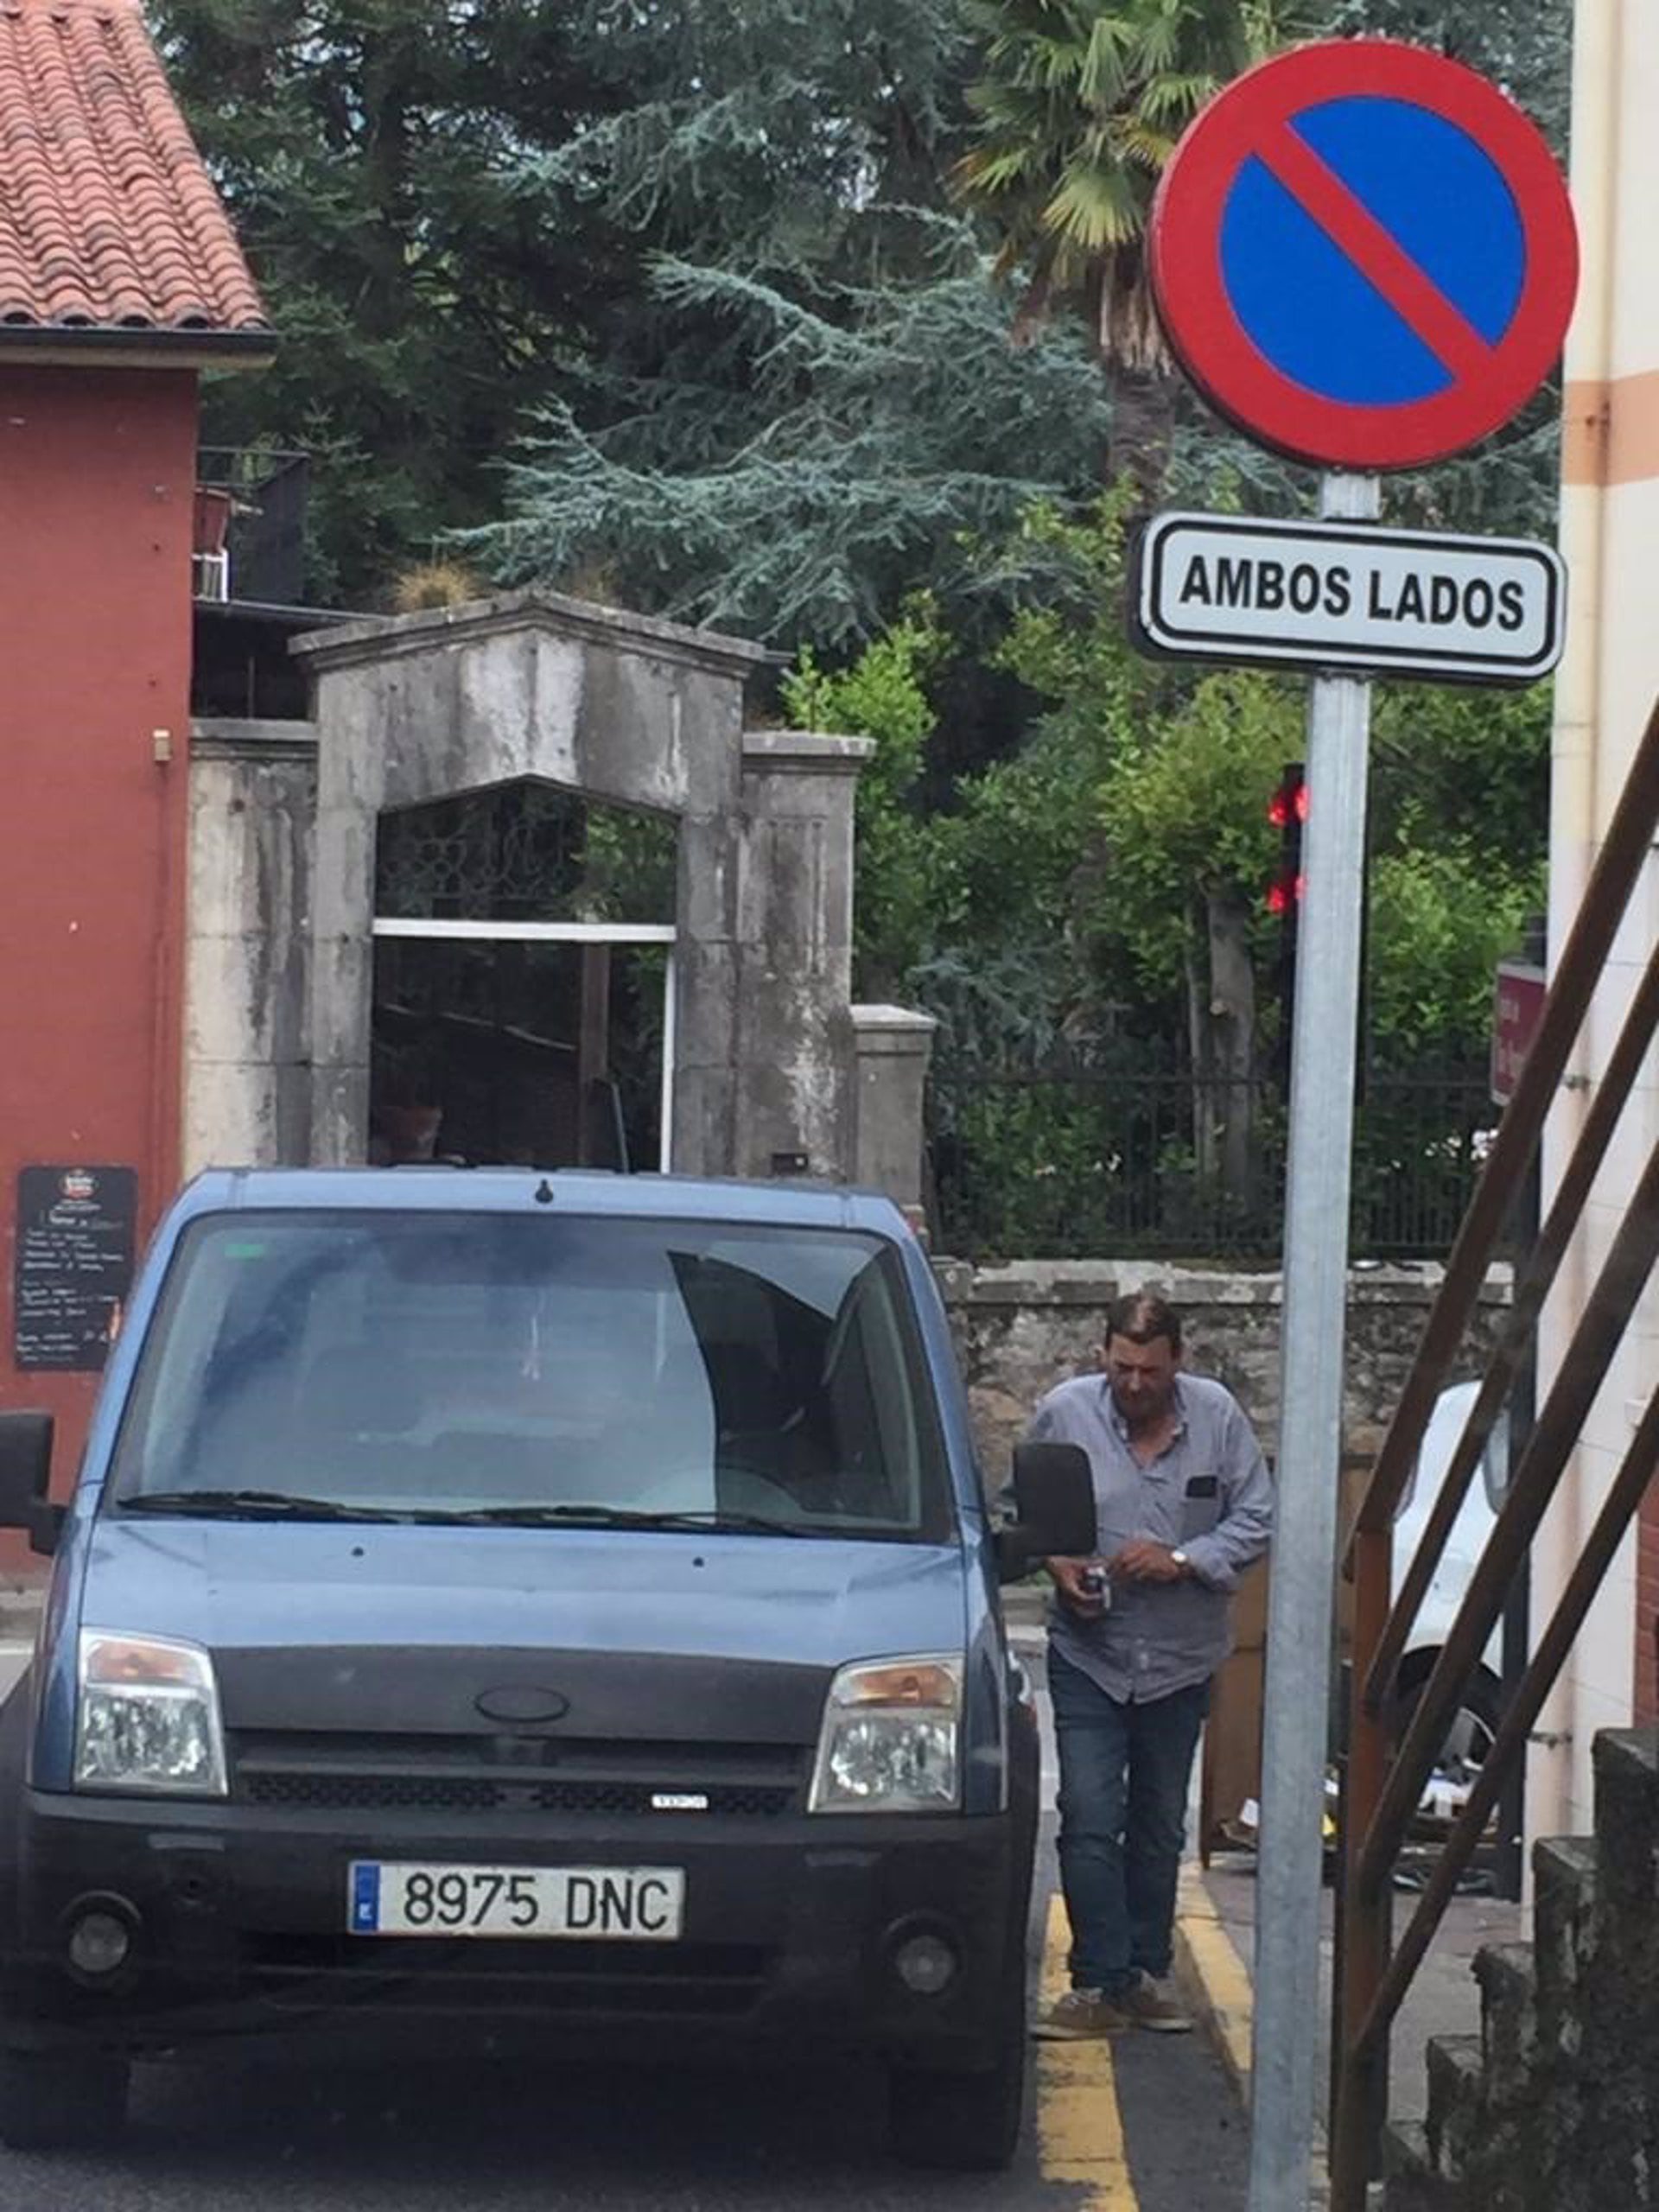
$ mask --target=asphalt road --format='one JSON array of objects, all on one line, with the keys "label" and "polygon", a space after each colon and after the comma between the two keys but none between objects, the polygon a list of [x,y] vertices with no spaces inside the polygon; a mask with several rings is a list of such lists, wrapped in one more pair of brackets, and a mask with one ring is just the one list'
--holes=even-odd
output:
[{"label": "asphalt road", "polygon": [[979,2204],[1002,2212],[1067,2212],[1084,2204],[1130,2212],[1232,2212],[1243,2202],[1242,2126],[1209,2059],[1190,2044],[1146,2037],[1116,2062],[1128,2177],[1103,2170],[1100,2188],[1043,2177],[1034,2129],[1007,2177],[919,2176],[893,2165],[884,2148],[880,2082],[857,2071],[765,2081],[685,2069],[670,2080],[586,2070],[551,2079],[531,2073],[338,2072],[321,2077],[293,2064],[239,2060],[144,2069],[129,2137],[117,2154],[70,2158],[0,2157],[0,2204],[49,2212],[446,2212],[473,2204],[544,2212],[813,2211],[855,2202],[874,2212],[919,2212]]},{"label": "asphalt road", "polygon": [[[0,2152],[0,2212],[829,2212],[855,2201],[868,2212],[1243,2212],[1247,2158],[1243,2117],[1203,2037],[1137,2036],[1083,2051],[1034,2046],[1027,2131],[1014,2169],[997,2177],[915,2174],[892,2162],[884,2139],[883,2084],[876,2069],[854,2067],[746,2074],[699,2067],[694,2043],[672,2073],[503,2063],[499,2067],[313,2063],[299,2048],[245,2045],[188,2062],[137,2069],[130,2133],[116,2152],[28,2158]],[[1033,1924],[1033,1983],[1058,1964],[1043,1955],[1054,1862],[1046,1841]],[[0,1649],[0,1689],[14,1677],[18,1657]]]}]

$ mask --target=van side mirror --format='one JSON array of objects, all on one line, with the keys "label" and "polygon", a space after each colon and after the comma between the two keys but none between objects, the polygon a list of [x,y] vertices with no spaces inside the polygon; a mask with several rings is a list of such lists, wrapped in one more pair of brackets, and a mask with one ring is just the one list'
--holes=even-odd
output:
[{"label": "van side mirror", "polygon": [[1013,1452],[1013,1485],[1018,1518],[996,1533],[999,1580],[1018,1580],[1037,1560],[1052,1555],[1089,1556],[1097,1548],[1095,1497],[1090,1464],[1083,1446],[1066,1442],[1042,1441],[1018,1444]]},{"label": "van side mirror", "polygon": [[50,1413],[32,1410],[0,1413],[0,1526],[27,1529],[32,1551],[46,1555],[54,1551],[64,1516],[64,1508],[47,1502],[54,1419]]}]

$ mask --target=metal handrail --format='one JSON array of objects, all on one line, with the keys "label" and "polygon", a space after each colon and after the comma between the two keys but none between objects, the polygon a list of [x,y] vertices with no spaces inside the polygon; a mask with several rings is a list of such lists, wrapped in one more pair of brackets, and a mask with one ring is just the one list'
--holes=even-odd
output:
[{"label": "metal handrail", "polygon": [[1478,1394],[1451,1459],[1360,1691],[1373,1715],[1385,1710],[1405,1644],[1483,1455],[1530,1347],[1539,1316],[1659,1024],[1659,950],[1655,947],[1545,1221],[1514,1287],[1510,1312],[1488,1364]]},{"label": "metal handrail", "polygon": [[1539,1527],[1659,1255],[1659,1147],[1656,1143],[1579,1321],[1480,1558],[1395,1757],[1382,1796],[1364,1825],[1355,1873],[1361,1894],[1385,1883],[1469,1677],[1500,1617],[1509,1586]]},{"label": "metal handrail", "polygon": [[1490,1256],[1502,1232],[1508,1207],[1540,1141],[1543,1126],[1628,900],[1648,857],[1659,814],[1659,705],[1650,716],[1543,1003],[1540,1021],[1448,1260],[1445,1277],[1357,1516],[1354,1533],[1377,1533],[1392,1526],[1433,1405],[1476,1303]]},{"label": "metal handrail", "polygon": [[1442,1848],[1360,2030],[1354,2053],[1362,2059],[1371,2055],[1401,2005],[1464,1870],[1476,1852],[1509,1773],[1520,1756],[1659,1462],[1659,1395],[1656,1390],[1649,1403],[1553,1617],[1499,1721],[1490,1753]]},{"label": "metal handrail", "polygon": [[1339,2014],[1332,2171],[1332,2212],[1363,2212],[1375,2160],[1389,2027],[1466,1863],[1509,1777],[1659,1457],[1659,1395],[1649,1408],[1568,1586],[1510,1701],[1476,1783],[1393,1960],[1389,1878],[1442,1738],[1557,1484],[1659,1252],[1659,1147],[1656,1147],[1514,1474],[1487,1545],[1399,1747],[1391,1753],[1383,1710],[1408,1630],[1605,1154],[1659,1015],[1659,952],[1649,963],[1550,1211],[1516,1290],[1516,1305],[1398,1600],[1390,1603],[1392,1526],[1436,1398],[1461,1340],[1514,1195],[1539,1148],[1542,1128],[1659,823],[1659,705],[1655,705],[1545,999],[1539,1025],[1469,1207],[1350,1537],[1345,1565],[1355,1580],[1352,1700],[1343,1821],[1344,1866],[1337,1974]]}]

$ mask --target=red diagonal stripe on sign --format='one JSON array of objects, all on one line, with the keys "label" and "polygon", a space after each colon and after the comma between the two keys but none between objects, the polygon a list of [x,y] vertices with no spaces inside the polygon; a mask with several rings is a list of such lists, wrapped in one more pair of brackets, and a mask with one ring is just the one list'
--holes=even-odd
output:
[{"label": "red diagonal stripe on sign", "polygon": [[1458,381],[1470,381],[1489,370],[1494,349],[1332,168],[1287,124],[1265,136],[1256,150],[1274,176]]}]

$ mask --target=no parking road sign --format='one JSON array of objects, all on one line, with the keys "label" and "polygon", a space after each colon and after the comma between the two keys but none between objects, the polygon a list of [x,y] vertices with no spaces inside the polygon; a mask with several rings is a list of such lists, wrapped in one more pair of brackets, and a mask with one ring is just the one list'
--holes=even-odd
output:
[{"label": "no parking road sign", "polygon": [[1168,162],[1154,204],[1148,235],[1149,275],[1171,348],[1216,407],[1262,442],[1300,460],[1365,471],[1417,466],[1474,442],[1506,422],[1539,385],[1560,351],[1577,283],[1577,237],[1565,188],[1550,150],[1531,122],[1488,80],[1433,54],[1385,41],[1358,39],[1294,48],[1236,79],[1198,116]]},{"label": "no parking road sign", "polygon": [[[1471,445],[1498,428],[1532,395],[1560,351],[1577,281],[1577,244],[1567,193],[1543,138],[1496,86],[1440,55],[1364,38],[1294,48],[1237,79],[1198,115],[1171,156],[1154,200],[1147,238],[1150,279],[1170,347],[1214,405],[1260,442],[1327,468],[1319,525],[1166,514],[1142,534],[1138,613],[1143,638],[1167,652],[1311,666],[1306,758],[1308,814],[1299,937],[1317,957],[1299,963],[1292,1015],[1277,1511],[1267,1647],[1256,1963],[1249,2212],[1307,2203],[1316,2095],[1326,1694],[1332,1633],[1371,671],[1521,679],[1548,669],[1560,646],[1563,569],[1549,549],[1378,531],[1378,471],[1420,466]],[[1334,2183],[1344,2209],[1363,2199],[1369,2078],[1342,2069]],[[1382,1758],[1363,1713],[1356,1720],[1351,1834],[1365,1834],[1370,1773]],[[1376,1981],[1361,1951],[1345,1981],[1350,2003],[1376,2012]]]}]

